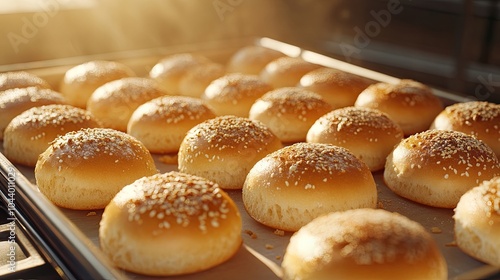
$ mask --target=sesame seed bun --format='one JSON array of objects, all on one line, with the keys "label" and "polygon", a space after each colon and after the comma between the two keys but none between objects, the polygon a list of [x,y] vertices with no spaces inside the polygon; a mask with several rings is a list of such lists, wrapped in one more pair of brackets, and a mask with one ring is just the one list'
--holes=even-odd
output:
[{"label": "sesame seed bun", "polygon": [[152,99],[165,95],[165,94],[154,80],[146,78],[133,77],[112,81],[101,86],[94,91],[90,97],[87,104],[87,108],[102,124],[105,127],[125,132],[130,118],[134,111],[142,104]]},{"label": "sesame seed bun", "polygon": [[46,150],[54,139],[71,131],[76,131],[83,128],[95,128],[101,126],[92,116],[88,111],[70,105],[55,104],[31,108],[17,116],[10,122],[5,131],[3,144],[4,154],[10,161],[28,166],[34,167],[40,154]]},{"label": "sesame seed bun", "polygon": [[346,148],[358,158],[366,163],[371,171],[376,171],[384,168],[386,159],[389,154],[392,150],[403,138],[403,132],[401,128],[385,114],[378,110],[366,108],[354,107],[345,107],[330,112],[319,118],[311,127],[307,133],[307,142],[314,143],[325,143],[340,146]]},{"label": "sesame seed bun", "polygon": [[216,63],[203,63],[193,67],[182,76],[179,81],[179,94],[185,96],[195,97],[200,98],[204,92],[211,82],[225,75],[226,73],[224,66],[220,64]]},{"label": "sesame seed bun", "polygon": [[17,88],[36,87],[40,88],[51,89],[51,87],[48,82],[34,74],[28,72],[22,71],[17,71],[11,72],[0,73],[0,92],[10,89]]},{"label": "sesame seed bun", "polygon": [[86,108],[88,99],[97,88],[111,81],[120,79],[122,78],[135,76],[135,73],[127,66],[121,63],[110,61],[103,61],[97,60],[95,61],[89,61],[75,66],[66,71],[64,76],[60,83],[59,90],[65,97],[68,103],[69,104],[77,107]]},{"label": "sesame seed bun", "polygon": [[330,213],[314,220],[302,228],[291,237],[290,242],[286,249],[282,264],[284,279],[320,280],[327,279],[447,279],[448,270],[446,261],[432,237],[422,225],[399,214],[380,209],[357,209],[341,212]]},{"label": "sesame seed bun", "polygon": [[229,196],[214,183],[204,178],[176,172],[167,173],[144,177],[125,187],[117,194],[105,209],[100,223],[99,236],[102,251],[120,268],[140,274],[156,276],[178,275],[202,271],[223,263],[234,255],[240,247],[242,242],[241,234],[242,222],[238,209]]},{"label": "sesame seed bun", "polygon": [[385,113],[403,129],[405,136],[407,136],[427,130],[430,126],[434,119],[444,108],[440,99],[432,93],[432,90],[424,84],[411,80],[401,80],[398,84],[378,83],[371,85],[360,93],[355,103],[355,107],[361,107],[377,109]]},{"label": "sesame seed bun", "polygon": [[278,137],[283,142],[294,142],[305,141],[307,132],[314,122],[323,115],[333,110],[333,107],[328,103],[319,95],[313,92],[297,87],[285,87],[270,91],[257,100],[250,108],[249,117],[251,119],[260,121],[270,128]]},{"label": "sesame seed bun", "polygon": [[127,133],[131,135],[143,143],[151,153],[176,153],[179,149],[181,143],[189,130],[196,125],[206,120],[217,117],[200,99],[190,97],[174,96],[163,96],[149,101],[143,104],[136,109],[132,115],[128,123]]},{"label": "sesame seed bun", "polygon": [[495,177],[488,181],[484,181],[478,186],[472,189],[463,195],[455,209],[455,213],[453,217],[455,221],[455,238],[457,245],[461,250],[479,260],[494,266],[500,267],[500,177]]},{"label": "sesame seed bun", "polygon": [[181,94],[179,87],[180,82],[183,77],[196,66],[207,63],[212,63],[209,59],[203,56],[189,53],[180,53],[167,56],[163,58],[155,64],[149,73],[149,77],[157,81],[162,89],[168,94],[177,95]]},{"label": "sesame seed bun", "polygon": [[340,108],[349,106],[353,106],[359,94],[374,82],[368,79],[340,70],[330,68],[322,67],[306,74],[300,79],[299,86],[308,90],[318,93],[329,103],[335,108]]},{"label": "sesame seed bun", "polygon": [[273,88],[270,85],[260,80],[258,76],[233,73],[221,77],[211,82],[209,86],[205,90],[201,97],[213,112],[220,116],[225,115],[232,115],[242,117],[248,117],[251,106],[257,99]]},{"label": "sesame seed bun", "polygon": [[500,164],[491,148],[476,138],[461,132],[441,130],[427,130],[427,131],[413,135],[401,141],[388,157],[383,175],[386,185],[397,194],[401,196],[419,203],[435,207],[448,208],[454,208],[463,194],[484,180],[488,180],[500,174]]},{"label": "sesame seed bun", "polygon": [[488,102],[474,101],[469,102],[457,103],[446,107],[435,119],[431,126],[432,129],[449,130],[460,131],[471,135],[483,141],[494,150],[498,158],[500,158],[500,104],[496,104]]},{"label": "sesame seed bun", "polygon": [[65,134],[57,138],[51,144],[40,156],[35,167],[35,178],[39,191],[56,205],[66,208],[80,210],[101,209],[105,207],[121,188],[139,178],[157,173],[154,161],[149,152],[138,140],[122,132],[110,129],[100,128],[88,128]]},{"label": "sesame seed bun", "polygon": [[180,146],[178,157],[178,171],[204,177],[217,183],[224,189],[241,189],[248,172],[256,162],[268,154],[283,147],[281,141],[264,125],[260,122],[244,118],[233,116],[222,116],[205,121],[197,125],[188,131]]},{"label": "sesame seed bun", "polygon": [[308,143],[297,143],[272,153],[257,162],[247,175],[242,191],[242,198],[245,208],[252,218],[267,226],[289,231],[295,231],[317,217],[330,212],[359,208],[375,208],[377,201],[377,193],[375,181],[367,166],[344,148],[326,144]]},{"label": "sesame seed bun", "polygon": [[285,56],[276,59],[267,64],[264,68],[259,75],[261,79],[265,82],[269,84],[274,88],[285,87],[293,87],[298,85],[302,77],[307,73],[313,70],[320,68],[321,66],[308,62],[300,58],[296,57],[292,57]]},{"label": "sesame seed bun", "polygon": [[266,65],[277,58],[285,56],[286,55],[278,51],[261,46],[251,45],[253,46],[247,46],[240,49],[234,54],[230,58],[227,64],[228,72],[240,73],[244,74],[257,75],[264,69]]},{"label": "sesame seed bun", "polygon": [[35,87],[28,87],[26,88],[17,88],[6,90],[0,94],[0,140],[4,139],[3,138],[4,131],[12,119],[27,110],[34,107],[52,104],[65,104],[65,98],[59,93],[49,89],[42,89]]}]

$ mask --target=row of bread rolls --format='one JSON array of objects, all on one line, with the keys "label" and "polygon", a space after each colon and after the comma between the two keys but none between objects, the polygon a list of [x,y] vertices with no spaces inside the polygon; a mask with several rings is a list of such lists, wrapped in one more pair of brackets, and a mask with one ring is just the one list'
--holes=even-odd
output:
[{"label": "row of bread rolls", "polygon": [[[265,155],[269,154],[275,150],[274,154],[278,154],[282,153],[285,155],[290,156],[290,159],[286,161],[289,165],[287,170],[282,167],[277,170],[286,170],[286,175],[287,176],[291,176],[277,184],[279,186],[284,186],[288,187],[290,183],[291,184],[296,186],[299,185],[299,187],[294,190],[291,188],[289,188],[291,192],[289,198],[293,200],[295,196],[298,199],[303,199],[302,195],[304,190],[313,190],[322,189],[327,192],[333,191],[335,193],[339,196],[335,200],[336,204],[340,201],[344,202],[347,205],[337,205],[332,208],[323,209],[322,212],[317,212],[316,214],[312,213],[310,217],[305,217],[304,221],[297,221],[292,221],[292,225],[295,222],[296,224],[292,226],[282,226],[284,225],[279,226],[279,223],[284,224],[289,223],[286,219],[278,221],[278,225],[275,225],[276,221],[272,222],[267,221],[267,225],[279,228],[279,227],[284,228],[288,230],[296,230],[310,221],[315,217],[319,215],[322,215],[331,211],[340,211],[348,209],[363,207],[374,207],[376,200],[376,193],[372,192],[375,188],[373,183],[372,185],[373,178],[365,174],[369,174],[370,168],[365,168],[364,163],[358,159],[363,159],[363,155],[358,155],[357,154],[355,158],[348,150],[339,149],[335,148],[331,153],[335,156],[326,159],[326,166],[335,166],[333,172],[337,172],[342,174],[346,171],[346,167],[352,167],[357,165],[364,166],[361,168],[357,168],[356,172],[360,172],[366,175],[361,175],[358,173],[353,172],[349,172],[347,176],[353,176],[349,179],[357,178],[359,177],[361,181],[357,185],[361,186],[364,185],[371,191],[364,190],[365,187],[358,187],[360,188],[346,194],[342,194],[341,189],[342,191],[342,184],[339,184],[333,187],[335,188],[328,187],[328,184],[323,184],[326,186],[322,188],[322,182],[324,183],[331,181],[334,179],[328,179],[328,176],[332,176],[331,173],[332,173],[332,169],[325,168],[329,175],[322,178],[321,182],[309,183],[308,182],[309,179],[304,175],[301,176],[297,171],[297,168],[302,168],[304,167],[299,167],[299,163],[303,161],[298,155],[305,150],[309,151],[309,153],[305,153],[310,156],[314,155],[313,151],[318,150],[318,152],[324,154],[329,154],[324,151],[326,147],[330,148],[330,146],[325,146],[325,145],[309,143],[310,144],[303,144],[293,145],[282,150],[281,149],[280,137],[270,137],[274,139],[270,142],[279,143],[279,145],[275,144],[271,145],[272,148],[267,150],[260,147],[253,146],[252,141],[255,141],[253,136],[258,136],[256,141],[258,142],[268,138],[270,136],[264,136],[267,135],[278,134],[272,131],[264,126],[263,128],[259,130],[259,133],[248,133],[248,129],[245,133],[245,130],[240,130],[240,127],[247,127],[249,124],[253,130],[255,126],[259,127],[264,121],[260,121],[250,120],[246,118],[240,117],[234,117],[230,116],[215,118],[215,114],[211,116],[208,116],[204,122],[194,129],[192,130],[197,132],[190,132],[192,137],[190,138],[196,138],[189,140],[193,143],[190,143],[187,139],[185,144],[184,149],[189,152],[182,153],[183,149],[182,148],[179,154],[180,158],[179,163],[179,169],[187,173],[195,173],[201,165],[204,169],[208,170],[201,174],[198,174],[205,177],[210,177],[210,180],[216,182],[218,178],[226,177],[226,179],[220,180],[220,185],[226,188],[243,188],[244,197],[250,197],[256,193],[254,192],[248,191],[251,187],[250,188],[251,182],[247,183],[246,180],[251,181],[247,175],[250,169],[261,157],[263,162],[273,159],[271,155],[269,155],[269,159]],[[338,116],[338,121],[334,127],[338,128],[346,128],[350,127],[354,122],[356,129],[353,130],[352,135],[357,135],[360,131],[364,131],[366,127],[370,127],[371,121],[366,122],[368,114],[371,119],[374,114],[378,120],[373,122],[381,122],[380,126],[374,126],[374,128],[367,129],[368,131],[372,130],[368,134],[372,133],[372,134],[378,130],[383,131],[388,127],[394,128],[394,131],[388,132],[387,139],[391,139],[393,142],[385,145],[385,154],[390,153],[387,151],[388,147],[394,147],[396,140],[393,139],[399,139],[402,135],[402,130],[398,129],[400,124],[396,125],[391,122],[387,123],[389,112],[384,114],[381,110],[375,109],[361,109],[361,105],[357,108],[341,108],[345,111],[342,113],[337,112]],[[295,217],[300,216],[304,213],[315,212],[314,207],[316,206],[311,206],[311,209],[306,206],[302,209],[294,209],[293,203],[287,204],[293,206],[287,208],[291,208],[288,211],[286,206],[288,199],[283,199],[279,197],[274,201],[270,201],[267,196],[263,198],[261,197],[257,199],[254,198],[247,198],[245,206],[248,209],[252,208],[250,204],[256,200],[257,200],[257,207],[253,206],[253,208],[260,208],[259,211],[262,211],[263,206],[265,210],[267,206],[270,212],[275,211],[279,211],[278,216],[289,211],[285,216],[287,218],[291,218]],[[280,95],[274,93],[276,96],[273,101],[273,98],[269,98],[258,101],[265,102],[275,102],[276,98],[279,101],[276,103],[287,103],[284,101],[279,100],[283,95],[287,95],[287,92],[292,92],[288,95],[293,96],[300,96],[302,99],[304,96],[308,97],[304,100],[316,100],[318,96],[313,93],[301,94],[306,90],[296,87],[291,87],[278,90],[277,91],[283,93]],[[158,103],[164,102],[170,104],[177,102],[181,104],[185,102],[176,100],[178,97],[174,98],[173,96],[162,96],[156,98],[155,102]],[[232,123],[233,121],[235,126],[236,123],[236,128],[228,130],[236,135],[229,137],[228,131],[224,132],[218,132],[219,128],[221,127],[221,123]],[[161,105],[156,105],[156,109],[144,109],[144,113],[136,113],[144,116],[148,114],[152,119],[160,111],[166,109],[158,109],[162,107]],[[380,144],[381,143],[385,143],[387,140],[383,137],[379,139],[379,135],[374,136],[374,135],[363,136],[362,140],[363,139],[371,139],[367,142],[372,142]],[[203,102],[199,102],[199,100],[195,99],[184,99],[190,102],[195,102],[197,106],[202,106],[202,107],[195,107],[198,109],[188,110],[191,115],[190,119],[192,119],[192,115],[196,113],[199,109],[203,107],[205,111],[207,107],[203,106]],[[172,116],[165,118],[174,124],[170,129],[175,129],[175,115],[184,115],[178,110],[173,110],[173,112],[168,113]],[[255,174],[257,174],[255,181],[262,181],[263,180],[270,184],[269,182],[271,182],[266,174],[260,174],[260,172],[256,171]],[[254,77],[250,77],[245,75],[238,74],[234,74],[228,77],[239,77],[237,78],[244,77],[240,80],[246,80],[244,79],[252,78],[254,82],[262,84],[260,79],[255,79]],[[324,113],[326,113],[333,110],[334,106],[338,106],[340,107],[349,105],[348,104],[338,105],[330,105],[330,107],[326,106],[324,102],[319,102],[323,107],[327,108]],[[231,79],[221,76],[223,83],[219,80],[218,83],[224,86],[218,86],[220,88],[224,88],[225,85],[230,84]],[[310,117],[313,120],[317,119],[323,115],[317,112],[317,107],[311,106],[312,110],[310,111],[318,115]],[[408,103],[408,98],[404,99],[408,104],[409,108],[417,107],[417,109],[422,111],[422,107],[414,106],[419,102],[412,101]],[[264,150],[262,155],[253,160],[249,160],[249,158],[254,158],[254,153],[253,149],[256,149],[260,151]],[[360,195],[366,196],[367,202],[360,202],[357,200],[357,195]],[[350,116],[351,115],[357,116],[360,119],[355,121],[346,120],[346,116]],[[350,200],[345,201],[345,195],[354,195],[356,198],[351,201]],[[56,161],[59,162],[59,167],[57,167],[57,171],[61,169],[61,163],[65,163],[67,160],[62,159],[60,163],[61,157]],[[262,222],[266,225],[266,221],[262,221],[262,219],[256,217],[259,214],[250,213],[253,217]],[[269,175],[273,178],[272,176],[281,176],[281,171],[279,172],[273,173],[273,171],[269,171],[273,174]],[[114,158],[103,165],[111,164],[111,160],[116,163],[116,161],[120,162],[120,158],[116,159]],[[214,134],[219,134],[224,136],[224,141],[220,140],[217,140],[217,135]],[[192,69],[201,69],[203,64],[205,66],[206,61]],[[127,111],[130,115],[136,114],[133,109],[129,109],[125,111]],[[306,166],[304,170],[314,170],[314,166]],[[146,135],[148,130],[154,130],[155,125],[154,127],[143,129]],[[313,165],[318,162],[313,160],[309,160],[308,163]],[[233,142],[229,144],[226,142],[227,138],[230,138],[233,137],[231,141]],[[202,149],[197,152],[193,153],[193,148]],[[204,134],[210,134],[211,139],[206,138]],[[303,139],[295,140],[290,140],[290,142],[299,142]],[[318,191],[315,195],[321,196],[322,191]],[[295,129],[296,125],[292,124],[288,127]],[[191,123],[186,126],[191,127],[195,125],[195,123]],[[242,162],[248,162],[247,166],[242,166]],[[322,70],[328,72],[329,69],[323,68],[317,70]],[[239,135],[234,131],[240,131],[244,134]],[[210,98],[204,97],[204,101],[210,101]],[[347,157],[351,159],[346,161],[350,163],[346,165],[345,161]],[[302,110],[302,112],[310,108],[306,106]],[[139,142],[145,142],[148,137],[146,137]],[[343,142],[347,143],[351,143],[353,141],[346,141],[344,138]],[[374,147],[373,150],[374,151],[380,150],[380,148]],[[90,104],[90,99],[92,95],[91,94],[88,101],[87,99],[87,104]],[[418,89],[422,87],[419,83],[416,87]],[[163,104],[163,108],[170,108],[173,106],[164,106]],[[360,141],[360,147],[363,147],[363,141]],[[371,155],[364,155],[365,160]],[[309,119],[309,114],[305,117],[302,119]],[[354,151],[355,149],[351,147],[345,147]],[[302,102],[301,105],[307,105],[307,102]],[[179,107],[191,107],[191,105],[187,106],[183,105]],[[223,161],[218,161],[213,159],[221,159],[222,157]],[[181,79],[182,80],[181,76],[177,76],[177,80]],[[188,77],[185,72],[182,77]],[[93,141],[93,137],[88,137],[92,140],[88,140],[91,142]],[[408,108],[403,112],[407,113],[409,111]],[[140,108],[140,105],[138,105],[133,108]],[[160,136],[161,137],[155,136],[159,139],[165,138]],[[297,174],[298,177],[293,177],[293,174]],[[271,193],[272,198],[277,196]],[[114,249],[109,252],[113,255]],[[281,205],[285,205],[284,209],[279,209],[283,206]],[[428,118],[426,118],[425,122],[429,122]],[[249,135],[253,137],[244,138]],[[288,108],[290,109],[295,108],[292,106]],[[306,133],[302,132],[305,138]],[[411,89],[410,92],[411,94],[414,89]],[[311,97],[312,95],[313,99],[306,99]],[[349,205],[352,201],[354,205]],[[320,203],[320,208],[324,207]],[[264,215],[264,219],[269,218]],[[212,65],[214,64],[207,63],[207,65]],[[216,79],[217,75],[212,76]],[[224,166],[219,165],[223,162]],[[377,104],[378,108],[383,106],[378,105]],[[205,142],[206,140],[206,144],[199,144]],[[359,151],[363,150],[362,148],[357,150]],[[268,94],[272,97],[272,93]],[[105,132],[109,133],[112,131],[107,131]],[[227,183],[229,182],[237,182],[235,183]],[[124,105],[125,105],[129,102],[125,102]],[[346,137],[349,139],[349,136],[343,136]],[[73,143],[73,140],[68,142]],[[147,176],[146,171],[144,176]],[[62,179],[57,179],[56,182]],[[128,125],[130,128],[130,121]],[[230,151],[229,154],[225,152]],[[254,100],[257,101],[258,97]],[[275,63],[279,65],[281,63]],[[207,87],[211,85],[209,83]],[[201,95],[203,97],[205,93]],[[279,113],[275,114],[279,116]],[[315,122],[311,122],[311,126],[312,124]],[[267,125],[271,127],[273,125]],[[186,129],[183,133],[186,133]],[[182,136],[182,133],[178,134]],[[112,136],[116,138],[116,135]],[[342,142],[342,136],[340,142]],[[289,141],[283,141],[288,143]],[[165,152],[164,150],[159,152]],[[223,153],[217,153],[221,151]],[[198,156],[192,156],[196,154]],[[189,166],[190,163],[193,166]],[[234,176],[235,173],[238,176]],[[361,183],[362,180],[365,183]],[[112,191],[116,193],[116,190]],[[121,136],[118,138],[122,139]],[[273,191],[272,188],[269,190]],[[95,91],[93,92],[97,91],[97,87]],[[376,92],[380,90],[375,90]],[[250,113],[252,111],[249,109]],[[185,116],[181,118],[186,118]],[[100,134],[102,132],[99,130]],[[107,145],[106,143],[102,145]],[[279,158],[283,156],[278,156]],[[383,158],[383,156],[378,156]],[[67,176],[72,176],[71,174]],[[61,177],[66,177],[65,175]],[[326,178],[326,182],[323,182],[325,180]],[[243,184],[244,180],[246,182]],[[280,212],[283,210],[285,212]],[[142,273],[147,273],[143,271]],[[160,273],[165,273],[164,271]],[[307,73],[302,74],[306,75]],[[361,118],[358,116],[361,115]],[[295,80],[298,78],[294,78]],[[424,107],[427,105],[423,105]],[[346,182],[347,184],[350,182]],[[202,73],[203,71],[199,72]],[[339,129],[342,130],[346,129]],[[245,137],[241,136],[244,135]],[[216,147],[217,149],[213,148]],[[184,156],[180,155],[183,154]],[[138,272],[142,271],[135,271]],[[335,119],[335,117],[332,118]],[[272,122],[269,123],[272,124]],[[307,130],[304,131],[307,132]],[[346,134],[349,135],[349,133]],[[257,166],[257,164],[254,165]],[[128,268],[124,267],[126,269]],[[192,72],[187,72],[188,73]]]}]

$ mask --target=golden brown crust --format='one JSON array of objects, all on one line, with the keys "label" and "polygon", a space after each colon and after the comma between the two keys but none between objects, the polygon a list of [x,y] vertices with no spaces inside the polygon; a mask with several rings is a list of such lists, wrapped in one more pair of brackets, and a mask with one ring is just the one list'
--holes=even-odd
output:
[{"label": "golden brown crust", "polygon": [[181,143],[179,151],[179,171],[205,177],[219,184],[222,188],[233,189],[241,189],[246,175],[252,166],[260,159],[266,155],[282,147],[281,141],[265,126],[260,122],[234,116],[222,116],[205,121],[197,125],[191,129]]},{"label": "golden brown crust", "polygon": [[16,88],[7,90],[0,94],[0,140],[3,139],[3,134],[5,129],[12,119],[26,110],[34,107],[52,104],[65,104],[66,102],[63,96],[59,93],[49,89],[42,89],[35,87],[28,87],[26,88]]},{"label": "golden brown crust", "polygon": [[65,96],[68,104],[82,108],[86,108],[88,99],[95,90],[106,83],[123,78],[135,76],[135,73],[127,66],[119,62],[96,60],[94,61],[90,61],[74,66],[66,71],[64,77],[61,81],[59,88],[61,93]]},{"label": "golden brown crust", "polygon": [[270,128],[278,137],[283,142],[294,142],[305,141],[307,132],[314,122],[323,115],[331,111],[334,108],[329,104],[319,95],[313,92],[297,87],[286,87],[273,90],[265,94],[257,100],[255,102],[250,109],[249,118],[260,121]]},{"label": "golden brown crust", "polygon": [[276,59],[267,64],[265,68],[261,72],[259,75],[261,79],[265,82],[269,84],[274,88],[285,87],[293,87],[298,85],[302,77],[307,73],[316,69],[320,68],[321,66],[308,62],[300,58],[296,57],[289,57],[285,56]]},{"label": "golden brown crust", "polygon": [[259,75],[266,65],[277,58],[285,56],[284,54],[278,51],[261,46],[253,46],[247,46],[240,49],[234,54],[232,55],[227,64],[228,73],[229,72],[246,74],[255,75]]},{"label": "golden brown crust", "polygon": [[494,266],[500,266],[500,238],[498,234],[500,230],[500,177],[495,177],[488,181],[484,181],[478,186],[472,189],[463,195],[455,209],[455,213],[453,217],[455,221],[455,238],[457,245],[461,250],[477,259]]},{"label": "golden brown crust", "polygon": [[293,235],[286,250],[282,265],[284,275],[283,279],[344,279],[391,279],[395,278],[414,279],[447,279],[447,264],[433,239],[423,226],[401,215],[378,209],[356,209],[342,212],[331,213],[316,219],[306,225]]},{"label": "golden brown crust", "polygon": [[313,219],[328,212],[339,211],[362,207],[375,207],[377,199],[376,186],[372,175],[367,166],[344,148],[326,144],[308,143],[297,143],[283,148],[266,156],[255,164],[248,174],[244,183],[242,193],[243,202],[248,213],[257,221],[271,227],[291,231],[295,231]]},{"label": "golden brown crust", "polygon": [[410,136],[401,142],[388,157],[384,173],[384,179],[388,187],[402,196],[420,203],[436,207],[454,208],[464,193],[484,180],[488,180],[495,176],[500,175],[500,164],[491,148],[469,135],[460,132],[441,130],[430,130]]},{"label": "golden brown crust", "polygon": [[353,106],[359,94],[369,86],[369,85],[374,83],[374,81],[346,72],[339,70],[330,68],[322,67],[306,74],[300,79],[299,86],[319,94],[329,103],[335,108],[340,108],[348,106]]},{"label": "golden brown crust", "polygon": [[463,132],[471,135],[483,141],[495,151],[496,155],[500,158],[500,105],[488,102],[478,101],[469,101],[471,102],[456,103],[445,108],[435,119],[431,126],[432,129],[453,130]]},{"label": "golden brown crust", "polygon": [[204,178],[176,172],[169,172],[142,178],[123,188],[114,198],[104,211],[99,234],[102,250],[121,268],[138,273],[150,275],[179,275],[208,269],[229,259],[240,248],[242,223],[239,211],[232,199],[214,183]]},{"label": "golden brown crust", "polygon": [[378,83],[371,85],[359,94],[354,106],[377,109],[385,113],[399,125],[403,130],[406,136],[427,130],[436,116],[443,110],[443,105],[440,99],[433,94],[431,89],[424,84],[411,80],[401,80],[398,84]]},{"label": "golden brown crust", "polygon": [[403,132],[401,128],[385,114],[378,110],[366,108],[354,107],[346,107],[329,112],[321,117],[312,125],[307,134],[307,142],[316,143],[328,143],[346,148],[369,166],[371,171],[381,170],[384,167],[386,158],[392,150],[403,138]]},{"label": "golden brown crust", "polygon": [[87,109],[101,122],[104,127],[110,128],[125,132],[127,128],[128,121],[135,110],[144,103],[152,99],[165,95],[165,93],[154,80],[148,78],[132,77],[124,78],[109,82],[101,86],[94,91],[88,100],[87,105]]},{"label": "golden brown crust", "polygon": [[18,88],[35,87],[47,89],[52,89],[48,82],[34,74],[24,71],[16,71],[10,72],[0,73],[0,95],[1,92],[9,89]]},{"label": "golden brown crust", "polygon": [[189,129],[206,120],[217,117],[200,99],[190,97],[172,96],[163,96],[149,101],[138,107],[132,115],[128,123],[127,132],[139,140],[153,153],[170,153],[177,152],[182,141]]},{"label": "golden brown crust", "polygon": [[209,59],[203,56],[190,53],[180,53],[171,55],[165,57],[155,64],[149,73],[149,77],[157,81],[165,92],[169,94],[176,95],[180,94],[179,85],[180,82],[183,77],[196,66],[207,63],[212,63]]},{"label": "golden brown crust", "polygon": [[126,185],[141,177],[157,173],[154,161],[146,147],[136,139],[124,133],[115,130],[102,128],[87,128],[65,134],[53,141],[47,150],[40,155],[35,168],[35,176],[38,188],[49,199],[55,204],[62,207],[73,209],[103,209],[119,190]]},{"label": "golden brown crust", "polygon": [[233,115],[241,117],[248,117],[249,111],[253,103],[260,97],[272,89],[272,87],[258,78],[258,76],[241,74],[237,73],[232,73],[221,77],[211,82],[209,86],[205,90],[201,97],[212,110],[215,113],[220,116],[225,115]]},{"label": "golden brown crust", "polygon": [[50,143],[57,137],[63,135],[68,132],[78,130],[82,128],[91,128],[100,127],[100,125],[88,111],[69,105],[55,104],[31,108],[23,112],[12,120],[7,127],[5,131],[3,144],[5,156],[13,162],[34,167],[40,154],[48,148]]}]

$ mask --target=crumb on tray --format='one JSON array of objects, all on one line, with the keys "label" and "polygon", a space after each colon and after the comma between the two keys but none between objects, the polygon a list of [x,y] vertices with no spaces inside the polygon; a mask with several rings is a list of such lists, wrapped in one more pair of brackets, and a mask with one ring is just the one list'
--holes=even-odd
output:
[{"label": "crumb on tray", "polygon": [[257,237],[257,236],[253,231],[246,229],[248,230],[245,230],[243,231],[253,239],[256,239]]},{"label": "crumb on tray", "polygon": [[90,211],[92,212],[88,212],[86,216],[94,216],[98,214],[94,211]]},{"label": "crumb on tray", "polygon": [[442,230],[438,227],[432,227],[431,230],[432,233],[442,233]]},{"label": "crumb on tray", "polygon": [[285,234],[285,232],[284,231],[279,229],[275,229],[274,234],[280,236],[284,236]]}]

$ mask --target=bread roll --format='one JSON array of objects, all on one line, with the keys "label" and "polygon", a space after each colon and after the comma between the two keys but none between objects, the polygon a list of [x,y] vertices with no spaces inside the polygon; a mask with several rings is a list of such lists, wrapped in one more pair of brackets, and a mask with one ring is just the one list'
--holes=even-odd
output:
[{"label": "bread roll", "polygon": [[333,107],[328,103],[319,95],[313,92],[297,87],[285,87],[270,91],[254,102],[250,109],[249,118],[260,121],[270,128],[282,142],[286,142],[290,143],[294,142],[305,141],[307,132],[316,120],[323,115],[333,110]]},{"label": "bread roll", "polygon": [[97,88],[109,82],[123,78],[135,76],[134,70],[123,64],[118,62],[97,60],[95,61],[91,61],[77,65],[67,70],[60,84],[59,90],[65,97],[70,105],[82,108],[86,108],[88,99]]},{"label": "bread roll", "polygon": [[494,150],[498,158],[500,158],[500,104],[496,104],[488,102],[476,101],[470,101],[472,102],[457,103],[447,107],[436,117],[431,126],[432,129],[451,130],[463,132],[471,135],[483,141]]},{"label": "bread roll", "polygon": [[28,72],[22,71],[14,71],[10,72],[0,73],[0,92],[10,89],[18,88],[35,87],[47,89],[52,89],[48,82],[34,74]]},{"label": "bread roll", "polygon": [[491,148],[479,140],[469,135],[460,132],[440,130],[427,130],[427,131],[413,135],[401,141],[387,158],[384,174],[384,180],[387,186],[397,194],[401,196],[419,203],[435,207],[448,208],[455,208],[461,196],[466,192],[484,180],[488,180],[500,174],[500,164]]},{"label": "bread roll", "polygon": [[0,94],[0,140],[3,139],[4,130],[13,118],[25,111],[33,107],[52,104],[64,104],[65,100],[61,94],[49,89],[41,89],[37,87],[28,87],[26,88],[16,88],[7,90]]},{"label": "bread roll", "polygon": [[149,73],[149,77],[155,79],[166,93],[174,95],[180,95],[179,84],[184,75],[196,66],[202,64],[211,62],[209,59],[203,56],[189,53],[172,54],[165,57],[155,64]]},{"label": "bread roll", "polygon": [[406,136],[408,136],[428,129],[436,116],[444,109],[443,105],[440,99],[433,94],[431,89],[422,83],[410,80],[402,80],[396,84],[381,83],[373,84],[360,93],[354,106],[377,109],[385,113],[402,128]]},{"label": "bread roll", "polygon": [[362,91],[366,89],[369,85],[374,83],[374,81],[340,70],[323,67],[307,73],[299,80],[299,86],[307,90],[315,92],[322,96],[326,101],[332,105],[335,109],[349,106],[353,106],[357,98]]},{"label": "bread roll", "polygon": [[366,108],[354,107],[345,107],[330,112],[319,118],[311,127],[307,133],[306,141],[312,143],[324,143],[336,145],[346,148],[358,158],[366,163],[371,171],[377,171],[384,168],[386,159],[392,150],[403,138],[403,132],[401,128],[385,114],[378,110]]},{"label": "bread roll", "polygon": [[132,115],[128,124],[127,133],[133,136],[144,144],[151,153],[176,153],[179,149],[181,143],[187,132],[196,125],[206,120],[217,117],[200,99],[190,97],[172,96],[163,96],[145,103],[137,108]]},{"label": "bread roll", "polygon": [[250,46],[246,46],[240,49],[235,53],[231,56],[227,64],[228,72],[239,73],[253,75],[259,75],[266,65],[277,58],[284,57],[285,55],[279,51],[256,45],[252,45]]},{"label": "bread roll", "polygon": [[233,115],[241,117],[248,117],[249,111],[253,103],[264,94],[273,89],[270,85],[260,80],[257,76],[249,75],[245,75],[237,73],[228,74],[211,82],[204,92],[201,97],[215,114],[220,115]]},{"label": "bread roll", "polygon": [[190,129],[181,143],[178,155],[178,171],[204,177],[219,184],[222,189],[241,189],[248,172],[256,162],[268,154],[283,147],[281,141],[262,123],[244,118],[233,116],[221,116],[203,122]]},{"label": "bread roll", "polygon": [[161,276],[178,275],[203,271],[220,264],[232,257],[240,247],[242,242],[241,234],[242,224],[240,213],[231,198],[214,183],[204,178],[175,172],[170,172],[142,178],[123,188],[113,199],[105,209],[100,223],[99,236],[102,251],[120,268],[144,275]]},{"label": "bread roll", "polygon": [[54,104],[44,106],[31,108],[17,116],[10,122],[5,131],[3,144],[4,154],[10,161],[32,167],[35,166],[39,155],[46,150],[54,139],[71,131],[76,131],[83,128],[95,128],[101,126],[91,115],[88,111],[70,105]]},{"label": "bread roll", "polygon": [[260,78],[265,82],[269,84],[274,88],[285,87],[293,87],[298,85],[302,77],[307,73],[313,70],[320,68],[321,66],[308,62],[300,58],[296,57],[292,57],[284,56],[276,59],[267,64],[260,74]]},{"label": "bread roll", "polygon": [[153,158],[143,144],[134,138],[124,133],[115,130],[103,128],[88,128],[66,134],[57,138],[51,144],[40,156],[35,167],[35,173],[36,183],[41,193],[58,206],[71,209],[82,210],[101,209],[106,206],[121,188],[139,178],[157,173]]},{"label": "bread roll", "polygon": [[133,77],[116,80],[105,84],[96,89],[89,99],[87,105],[87,109],[106,127],[121,131],[127,131],[127,127],[130,117],[137,108],[144,103],[152,99],[165,95],[165,93],[154,80],[146,78]]},{"label": "bread roll", "polygon": [[377,201],[377,191],[375,182],[371,172],[365,164],[344,148],[326,144],[308,143],[297,143],[272,153],[257,162],[249,172],[244,183],[242,191],[242,198],[245,209],[253,219],[267,226],[288,231],[295,231],[317,217],[330,212],[359,208],[375,208]]},{"label": "bread roll", "polygon": [[282,264],[284,279],[322,280],[327,279],[412,279],[416,280],[427,279],[447,279],[448,273],[446,261],[432,237],[422,225],[399,214],[379,209],[357,209],[327,214],[312,221],[293,235],[286,249]]},{"label": "bread roll", "polygon": [[500,268],[500,177],[496,177],[484,182],[470,190],[462,196],[455,209],[454,222],[455,239],[458,247],[467,254],[481,261]]},{"label": "bread roll", "polygon": [[195,97],[200,98],[210,83],[226,74],[225,68],[221,64],[215,63],[202,63],[204,64],[197,65],[188,71],[180,78],[179,83],[179,94],[185,96]]}]

